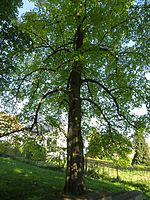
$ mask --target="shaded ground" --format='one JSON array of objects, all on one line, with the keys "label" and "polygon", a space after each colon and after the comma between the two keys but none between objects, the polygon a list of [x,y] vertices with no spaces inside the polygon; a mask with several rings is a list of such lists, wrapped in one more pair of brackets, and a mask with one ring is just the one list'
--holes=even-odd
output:
[{"label": "shaded ground", "polygon": [[[53,170],[40,168],[26,163],[10,159],[11,158],[0,158],[0,199],[7,200],[59,200],[62,195],[62,187],[63,189],[65,175],[64,172],[54,171]],[[116,182],[112,183],[111,180],[97,180],[87,177],[86,178],[86,184],[89,192],[100,191],[110,191],[114,195],[119,192],[123,192],[127,190],[131,190],[135,189],[143,191],[145,194],[144,200],[150,200],[150,184],[145,183],[141,183],[121,182],[122,183]]]},{"label": "shaded ground", "polygon": [[7,200],[51,200],[58,199],[61,193],[62,187],[63,189],[64,179],[64,173],[43,169],[28,164],[13,160],[9,158],[0,158],[0,199]]}]

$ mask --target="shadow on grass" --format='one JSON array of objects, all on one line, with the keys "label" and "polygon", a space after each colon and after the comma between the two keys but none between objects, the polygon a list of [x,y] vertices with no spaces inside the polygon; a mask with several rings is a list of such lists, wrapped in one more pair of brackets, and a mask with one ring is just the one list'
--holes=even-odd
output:
[{"label": "shadow on grass", "polygon": [[98,180],[91,178],[88,177],[87,179],[88,181],[88,185],[89,185],[93,186],[91,187],[94,191],[94,186],[98,185],[97,186],[97,190],[106,190],[112,192],[112,195],[114,195],[118,193],[122,193],[131,190],[138,190],[142,191],[144,199],[145,200],[150,200],[150,181],[146,182],[140,182],[142,183],[137,182],[125,181],[118,179],[113,179],[109,177],[103,177]]},{"label": "shadow on grass", "polygon": [[134,188],[143,192],[144,200],[150,200],[150,182],[148,183],[149,182],[143,183],[136,182],[126,181],[122,181],[123,184],[127,187],[134,187]]},{"label": "shadow on grass", "polygon": [[[59,200],[61,195],[62,195],[62,191],[64,184],[65,173],[57,171],[53,171],[49,169],[40,168],[29,164],[8,158],[0,158],[0,199],[5,200]],[[121,193],[126,191],[135,189],[140,190],[144,193],[144,200],[150,200],[150,186],[144,183],[136,183],[125,181],[119,181],[106,178],[98,180],[88,177],[85,178],[88,191],[110,191],[114,195],[117,193]]]},{"label": "shadow on grass", "polygon": [[108,181],[109,180],[98,180],[88,177],[86,179],[86,183],[88,188],[93,191],[109,191],[113,193],[111,194],[114,194],[124,192],[126,191],[124,187],[124,186],[117,182],[116,183]]},{"label": "shadow on grass", "polygon": [[7,200],[50,200],[59,199],[60,195],[61,195],[64,182],[64,173],[49,170],[43,169],[24,163],[19,162],[15,160],[13,160],[9,158],[0,158],[0,199]]}]

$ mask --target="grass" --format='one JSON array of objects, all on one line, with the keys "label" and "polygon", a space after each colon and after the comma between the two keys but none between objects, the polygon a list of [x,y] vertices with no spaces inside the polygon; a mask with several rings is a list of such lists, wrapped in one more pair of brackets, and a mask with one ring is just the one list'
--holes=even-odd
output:
[{"label": "grass", "polygon": [[[36,166],[8,158],[0,158],[0,199],[7,200],[59,200],[61,195],[64,184],[65,172],[54,171],[49,169],[40,168]],[[101,190],[105,190],[110,191],[114,194],[119,192],[123,192],[127,190],[131,190],[135,189],[140,190],[144,192],[144,199],[146,200],[150,199],[150,182],[138,183],[140,182],[129,182],[125,181],[121,182],[117,182],[111,183],[111,179],[103,180],[97,180],[86,176],[86,183],[88,190],[94,191]]]},{"label": "grass", "polygon": [[44,169],[28,164],[8,158],[0,158],[0,199],[7,200],[50,200],[59,199],[60,194],[62,191],[63,186],[64,182],[64,173]]}]

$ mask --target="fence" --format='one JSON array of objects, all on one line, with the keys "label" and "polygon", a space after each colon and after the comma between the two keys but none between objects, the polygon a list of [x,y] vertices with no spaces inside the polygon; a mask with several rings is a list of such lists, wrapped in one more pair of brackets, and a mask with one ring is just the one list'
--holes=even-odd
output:
[{"label": "fence", "polygon": [[91,176],[97,178],[101,177],[108,178],[116,179],[120,179],[124,181],[132,181],[130,182],[137,181],[143,182],[146,181],[150,181],[150,168],[147,167],[145,168],[134,167],[130,166],[131,167],[116,166],[112,163],[102,161],[98,161],[86,158],[85,161],[85,173],[86,173]]}]

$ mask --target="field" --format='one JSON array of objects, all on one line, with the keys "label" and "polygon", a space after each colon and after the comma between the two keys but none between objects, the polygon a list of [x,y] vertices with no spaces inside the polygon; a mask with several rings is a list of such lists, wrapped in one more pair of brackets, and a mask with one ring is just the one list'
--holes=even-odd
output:
[{"label": "field", "polygon": [[[57,171],[52,170],[39,167],[29,164],[8,158],[0,158],[0,199],[7,200],[54,200],[58,199],[59,200],[62,194],[63,187],[64,183],[65,173],[57,170]],[[150,200],[150,181],[138,182],[137,181],[133,182],[129,181],[117,182],[113,182],[107,178],[106,180],[102,179],[97,180],[88,176],[87,175],[86,180],[87,189],[91,191],[100,190],[105,190],[110,191],[114,194],[118,192],[123,192],[129,190],[135,189],[143,191],[145,200]]]}]

